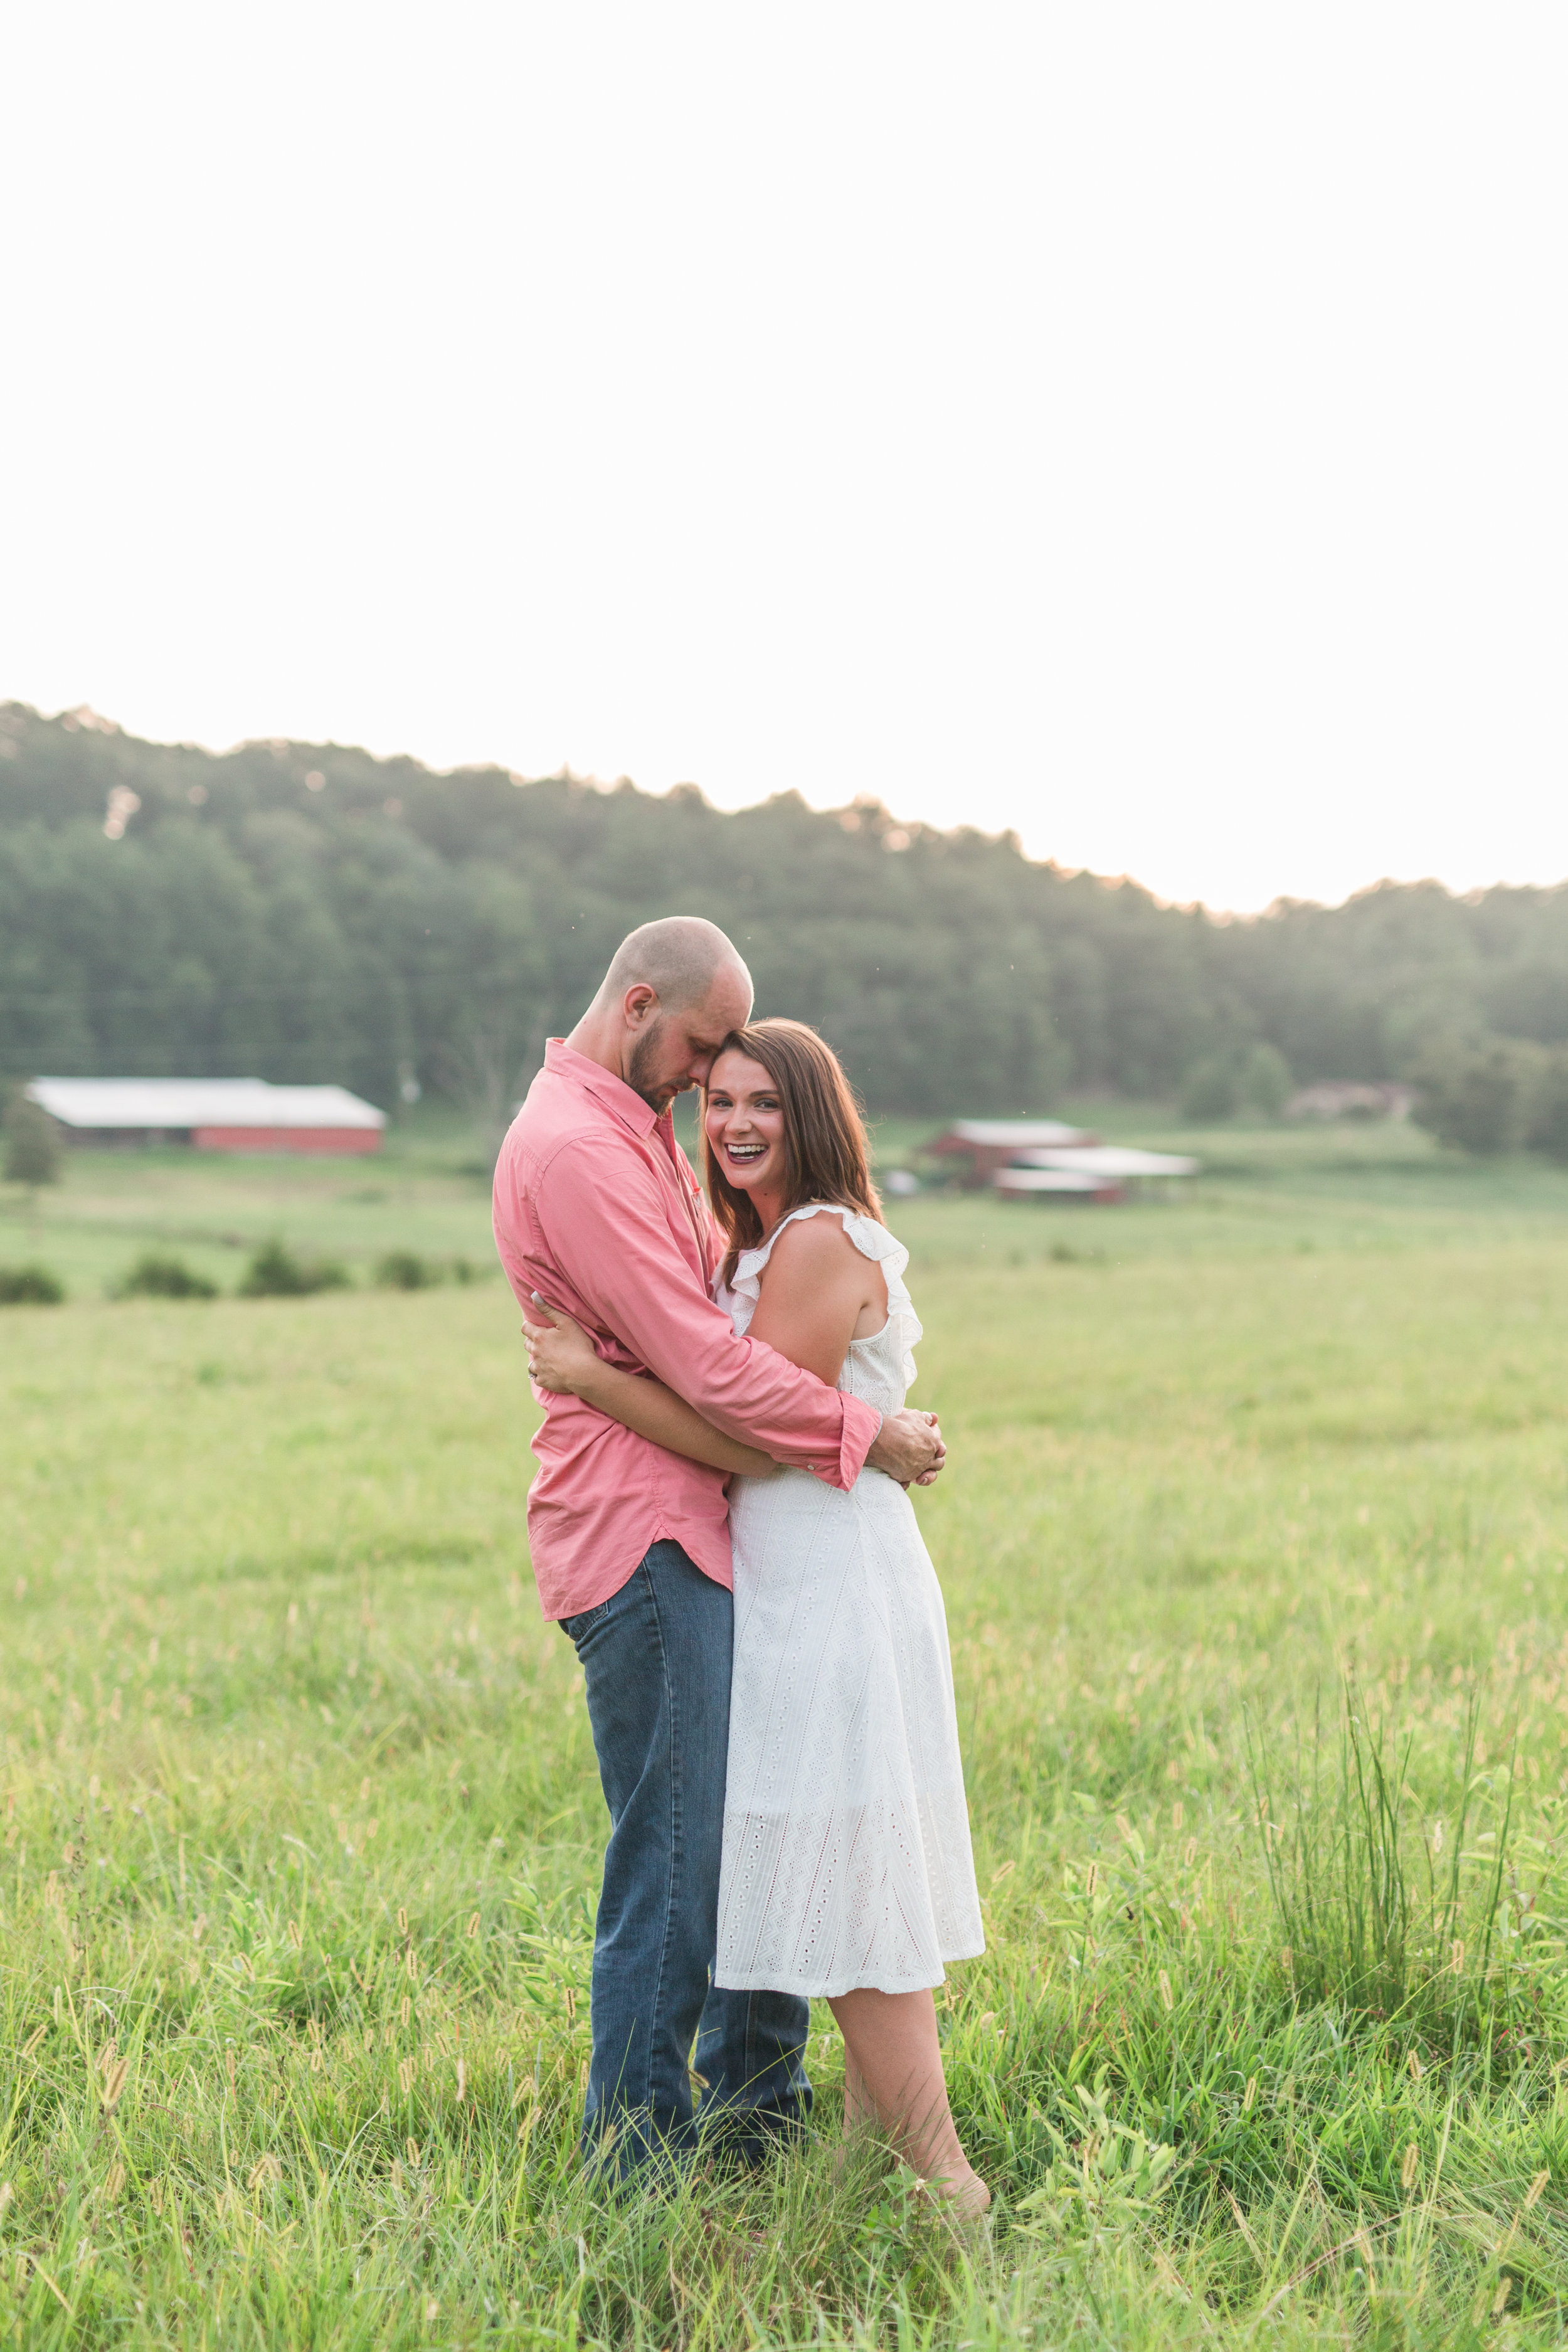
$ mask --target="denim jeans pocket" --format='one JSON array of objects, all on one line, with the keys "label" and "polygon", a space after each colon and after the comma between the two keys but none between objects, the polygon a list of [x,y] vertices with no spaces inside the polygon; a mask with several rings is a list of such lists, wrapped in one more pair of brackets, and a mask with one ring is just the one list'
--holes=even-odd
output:
[{"label": "denim jeans pocket", "polygon": [[583,1642],[591,1633],[609,1619],[618,1595],[613,1596],[586,1612],[559,1621],[562,1629],[575,1648],[580,1648]]}]

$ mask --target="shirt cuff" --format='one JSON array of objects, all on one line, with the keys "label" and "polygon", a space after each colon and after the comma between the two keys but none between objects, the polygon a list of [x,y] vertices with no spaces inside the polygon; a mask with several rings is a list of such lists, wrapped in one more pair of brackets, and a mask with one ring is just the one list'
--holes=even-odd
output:
[{"label": "shirt cuff", "polygon": [[866,1458],[880,1433],[884,1416],[862,1400],[847,1394],[844,1398],[840,1448],[837,1476],[825,1464],[821,1473],[828,1483],[847,1491],[865,1467]]}]

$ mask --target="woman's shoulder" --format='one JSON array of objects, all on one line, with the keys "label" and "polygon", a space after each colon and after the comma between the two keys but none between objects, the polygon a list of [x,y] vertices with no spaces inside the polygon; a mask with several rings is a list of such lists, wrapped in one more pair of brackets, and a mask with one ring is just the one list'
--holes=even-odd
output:
[{"label": "woman's shoulder", "polygon": [[881,1262],[896,1257],[907,1261],[907,1254],[878,1221],[845,1203],[819,1202],[804,1205],[781,1221],[767,1243],[758,1250],[744,1254],[741,1265],[759,1273],[768,1262],[787,1262],[793,1268],[817,1272],[858,1259]]}]

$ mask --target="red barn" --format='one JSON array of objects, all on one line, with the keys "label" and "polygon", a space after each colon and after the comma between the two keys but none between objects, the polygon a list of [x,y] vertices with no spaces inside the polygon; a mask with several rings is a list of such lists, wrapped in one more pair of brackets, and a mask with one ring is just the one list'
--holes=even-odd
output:
[{"label": "red barn", "polygon": [[51,1115],[71,1143],[103,1146],[178,1142],[201,1150],[242,1153],[366,1154],[379,1150],[386,1114],[338,1086],[277,1086],[257,1079],[39,1078],[27,1088],[28,1096]]}]

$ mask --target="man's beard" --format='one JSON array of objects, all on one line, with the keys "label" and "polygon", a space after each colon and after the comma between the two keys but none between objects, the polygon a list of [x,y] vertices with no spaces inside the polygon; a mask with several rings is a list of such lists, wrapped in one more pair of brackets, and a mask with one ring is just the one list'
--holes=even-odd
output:
[{"label": "man's beard", "polygon": [[658,1115],[668,1108],[675,1095],[684,1089],[683,1080],[673,1078],[658,1081],[655,1075],[659,1056],[661,1034],[666,1024],[662,1015],[637,1041],[632,1051],[626,1082]]}]

